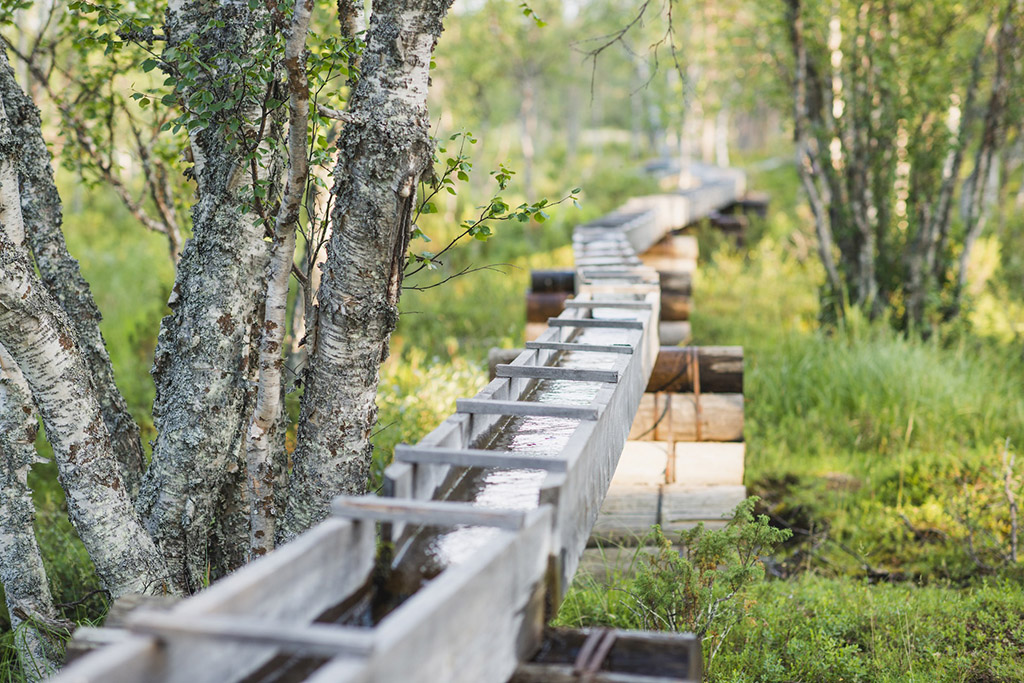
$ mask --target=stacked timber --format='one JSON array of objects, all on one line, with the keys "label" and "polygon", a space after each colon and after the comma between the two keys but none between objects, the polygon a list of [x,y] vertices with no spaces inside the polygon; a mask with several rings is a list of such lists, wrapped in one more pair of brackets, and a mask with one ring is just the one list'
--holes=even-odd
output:
[{"label": "stacked timber", "polygon": [[[577,261],[578,268],[605,268],[613,264],[628,267],[646,266],[658,272],[661,287],[659,332],[662,344],[674,345],[686,342],[690,337],[690,315],[692,308],[693,277],[697,266],[698,249],[696,237],[670,234],[654,244],[638,257],[626,255],[632,251],[628,245],[604,247]],[[576,294],[575,270],[538,270],[531,272],[531,287],[526,293],[526,340],[533,341],[546,329],[547,320],[560,314],[565,307],[565,302]]]},{"label": "stacked timber", "polygon": [[669,234],[639,256],[644,264],[658,271],[661,285],[661,318],[659,326],[659,333],[662,345],[675,345],[687,342],[691,338],[690,317],[692,305],[693,278],[697,269],[698,247],[696,236]]},{"label": "stacked timber", "polygon": [[592,537],[594,541],[633,542],[642,540],[655,523],[667,532],[684,530],[702,522],[712,527],[720,526],[746,494],[743,484],[745,449],[743,438],[744,399],[743,394],[743,347],[667,347],[662,346]]}]

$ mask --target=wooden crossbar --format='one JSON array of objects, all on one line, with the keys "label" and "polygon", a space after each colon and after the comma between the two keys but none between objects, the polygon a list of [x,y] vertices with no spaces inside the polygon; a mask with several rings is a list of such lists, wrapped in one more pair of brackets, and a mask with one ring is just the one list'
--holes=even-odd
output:
[{"label": "wooden crossbar", "polygon": [[610,320],[587,318],[549,318],[548,323],[549,327],[577,327],[600,328],[637,329],[643,329],[644,323],[638,320]]},{"label": "wooden crossbar", "polygon": [[464,502],[385,498],[369,495],[357,497],[339,496],[332,501],[332,512],[335,516],[372,521],[417,523],[426,525],[447,526],[463,525],[492,527],[516,531],[522,528],[525,521],[525,511],[483,508]]},{"label": "wooden crossbar", "polygon": [[619,380],[619,372],[612,370],[586,369],[551,366],[524,365],[496,364],[495,369],[495,377],[515,377],[575,381],[585,381],[615,383]]},{"label": "wooden crossbar", "polygon": [[279,620],[257,619],[251,617],[205,615],[200,618],[165,612],[137,611],[128,616],[126,626],[130,631],[163,639],[185,637],[226,640],[253,645],[269,646],[289,653],[330,657],[345,656],[366,657],[372,652],[375,638],[371,631],[359,628],[324,624],[290,624]]},{"label": "wooden crossbar", "polygon": [[507,451],[499,451],[479,449],[469,449],[423,446],[410,446],[402,444],[396,446],[393,459],[398,462],[453,465],[451,466],[502,469],[532,469],[556,472],[565,472],[567,464],[563,458],[530,455]]},{"label": "wooden crossbar", "polygon": [[590,406],[569,405],[535,402],[533,401],[508,401],[477,399],[456,399],[457,412],[486,414],[565,418],[583,420],[598,420],[598,409]]},{"label": "wooden crossbar", "polygon": [[527,341],[524,348],[531,349],[545,349],[578,352],[589,352],[631,354],[635,351],[632,345],[606,345],[566,342],[534,341]]},{"label": "wooden crossbar", "polygon": [[653,308],[653,303],[648,301],[597,300],[581,300],[571,299],[564,302],[564,308],[581,309],[588,309],[599,308],[641,310],[645,309],[649,310]]}]

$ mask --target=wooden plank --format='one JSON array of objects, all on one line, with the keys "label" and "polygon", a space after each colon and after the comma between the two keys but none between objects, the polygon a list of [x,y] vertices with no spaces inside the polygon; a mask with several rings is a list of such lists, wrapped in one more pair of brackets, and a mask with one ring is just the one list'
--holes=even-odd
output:
[{"label": "wooden plank", "polygon": [[618,381],[618,373],[614,371],[594,369],[571,368],[554,366],[515,365],[499,364],[495,367],[496,377],[522,377],[544,379],[575,381],[584,381],[614,383]]},{"label": "wooden plank", "polygon": [[464,449],[418,446],[411,446],[400,444],[395,447],[394,458],[396,462],[415,463],[441,463],[461,467],[495,468],[504,469],[537,469],[551,471],[565,471],[566,463],[562,458],[531,455],[507,451],[496,451],[480,449]]},{"label": "wooden plank", "polygon": [[373,650],[374,636],[370,629],[322,624],[308,624],[257,619],[247,616],[206,616],[201,619],[147,610],[142,610],[130,615],[127,625],[130,630],[139,634],[156,636],[164,643],[178,639],[194,641],[208,639],[261,645],[292,654],[329,657],[348,656],[367,656]]},{"label": "wooden plank", "polygon": [[730,516],[735,507],[746,498],[746,490],[744,486],[691,487],[680,483],[665,485],[662,490],[662,527],[665,532],[678,531],[691,528],[701,521],[718,521],[723,524]]},{"label": "wooden plank", "polygon": [[596,328],[639,329],[643,329],[644,325],[643,321],[637,320],[611,320],[587,318],[550,318],[548,321],[548,327],[574,327],[581,328],[585,327]]},{"label": "wooden plank", "polygon": [[[178,604],[168,613],[195,620],[222,615],[242,615],[254,619],[278,620],[289,623],[310,622],[329,608],[343,601],[364,584],[373,568],[375,553],[375,531],[372,524],[338,519],[329,519],[269,554],[249,564],[200,593]],[[277,650],[266,645],[247,643],[208,642],[200,639],[172,640],[158,648],[155,637],[134,636],[122,644],[104,648],[69,665],[53,680],[57,683],[126,683],[130,681],[152,683],[221,683],[243,679],[274,657]]]},{"label": "wooden plank", "polygon": [[565,418],[583,420],[597,420],[599,415],[596,407],[533,402],[535,401],[507,401],[472,399],[456,399],[457,412],[496,415],[509,415]]},{"label": "wooden plank", "polygon": [[603,308],[633,310],[650,310],[653,306],[652,302],[644,301],[600,300],[583,300],[573,299],[564,302],[564,308],[571,309],[586,309]]},{"label": "wooden plank", "polygon": [[356,680],[391,681],[406,683],[505,683],[520,662],[532,655],[540,645],[544,622],[544,590],[552,528],[552,510],[546,506],[530,511],[525,528],[515,535],[503,532],[462,563],[448,568],[380,622],[376,629],[377,642],[374,652],[363,664],[361,669],[331,678],[314,677],[315,683],[351,683]]},{"label": "wooden plank", "polygon": [[573,664],[546,664],[526,663],[519,667],[508,683],[579,683],[582,679],[592,683],[700,683],[694,679],[630,673],[622,673],[599,671],[583,679],[575,670]]},{"label": "wooden plank", "polygon": [[425,500],[391,499],[370,495],[356,497],[341,496],[334,499],[331,506],[332,514],[339,517],[386,522],[395,521],[427,525],[448,526],[464,525],[493,527],[510,530],[519,530],[524,524],[525,512],[521,510],[506,510],[479,507],[471,503]]},{"label": "wooden plank", "polygon": [[564,351],[630,354],[634,352],[634,347],[629,345],[604,345],[568,342],[555,342],[527,341],[524,346],[528,349],[547,349]]}]

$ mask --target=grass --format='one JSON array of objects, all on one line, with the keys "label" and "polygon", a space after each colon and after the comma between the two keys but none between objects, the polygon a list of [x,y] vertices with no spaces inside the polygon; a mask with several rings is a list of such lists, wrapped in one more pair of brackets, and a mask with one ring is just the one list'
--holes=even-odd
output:
[{"label": "grass", "polygon": [[[1005,443],[1024,444],[1024,358],[1005,334],[1014,321],[950,330],[927,341],[900,337],[885,323],[850,319],[841,330],[822,331],[817,322],[819,267],[801,231],[801,208],[783,201],[754,232],[762,237],[748,252],[737,251],[706,230],[701,235],[703,261],[695,287],[694,333],[698,344],[740,344],[745,347],[747,490],[763,498],[760,510],[798,533],[765,564],[778,577],[753,586],[743,598],[746,617],[731,633],[707,674],[711,681],[985,681],[1024,680],[1019,664],[1024,648],[1022,564],[1007,562],[1009,530],[1002,455]],[[633,577],[615,572],[607,584],[579,576],[558,616],[558,624],[631,626],[636,620]],[[990,318],[1001,308],[983,291],[974,299]],[[1019,466],[1012,482],[1019,498],[1021,477]]]}]

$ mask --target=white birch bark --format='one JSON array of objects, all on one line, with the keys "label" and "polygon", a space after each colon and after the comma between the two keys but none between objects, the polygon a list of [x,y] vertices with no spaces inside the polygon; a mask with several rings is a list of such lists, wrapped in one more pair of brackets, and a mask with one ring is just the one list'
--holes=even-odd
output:
[{"label": "white birch bark", "polygon": [[247,490],[250,508],[250,555],[257,558],[273,549],[276,531],[275,484],[279,476],[274,457],[275,429],[281,428],[282,392],[283,347],[289,279],[293,263],[298,221],[308,174],[308,146],[309,92],[306,72],[305,43],[313,5],[312,0],[296,0],[288,39],[284,47],[289,97],[288,168],[282,203],[277,215],[268,275],[263,330],[259,359],[259,380],[256,406],[249,427],[246,453],[247,469]]},{"label": "white birch bark", "polygon": [[0,49],[0,97],[3,101],[13,143],[18,151],[15,168],[18,178],[15,195],[10,201],[20,201],[22,215],[18,220],[24,227],[24,232],[43,283],[71,321],[88,370],[89,383],[99,402],[104,422],[112,441],[113,455],[120,464],[122,477],[131,497],[136,494],[144,467],[144,456],[137,425],[115,383],[112,366],[99,326],[101,315],[77,262],[68,252],[61,229],[62,216],[60,199],[53,178],[50,155],[41,134],[39,111],[17,84],[5,52]]},{"label": "white birch bark", "polygon": [[334,190],[333,231],[320,291],[317,333],[308,368],[285,523],[280,536],[290,538],[325,516],[331,496],[365,491],[372,448],[369,437],[376,420],[375,400],[379,365],[387,357],[389,337],[398,319],[397,306],[414,210],[416,182],[432,160],[426,103],[430,59],[451,0],[377,0],[373,6],[361,74],[348,105],[355,122],[342,129]]},{"label": "white birch bark", "polygon": [[34,444],[37,430],[36,414],[31,404],[30,390],[16,365],[4,348],[0,346],[0,575],[12,628],[15,632],[19,662],[27,681],[39,681],[56,672],[59,667],[59,659],[52,643],[33,625],[32,620],[53,621],[57,616],[34,530],[35,509],[27,479],[30,468],[37,458]]},{"label": "white birch bark", "polygon": [[24,375],[42,419],[58,466],[59,479],[66,493],[69,516],[90,555],[103,586],[115,597],[128,593],[161,593],[167,590],[165,566],[150,537],[146,533],[134,511],[118,465],[111,455],[111,441],[98,404],[90,385],[87,369],[69,320],[36,277],[26,250],[15,242],[4,230],[0,230],[0,345],[5,347]]},{"label": "white birch bark", "polygon": [[[152,463],[143,481],[138,506],[148,528],[167,560],[173,582],[183,591],[199,590],[210,579],[243,563],[247,556],[248,512],[242,496],[245,485],[244,437],[255,399],[256,360],[269,249],[264,241],[265,231],[252,207],[251,168],[240,145],[231,149],[222,126],[214,125],[190,135],[199,195],[193,209],[193,235],[183,250],[169,304],[172,312],[161,323],[152,373],[155,381],[154,423],[158,431]],[[270,27],[265,5],[251,9],[246,3],[212,0],[177,0],[169,4],[165,30],[171,48],[195,33],[201,50],[214,54],[224,51],[254,55]],[[221,100],[237,95],[235,82],[216,80],[239,66],[228,63],[213,63],[214,71],[200,86]],[[247,95],[241,112],[247,121],[245,133],[255,136],[262,103]],[[259,179],[275,182],[280,175],[274,155],[267,154],[267,167],[259,170]],[[263,144],[280,136],[279,116],[266,120]],[[208,28],[209,20],[223,21],[224,27]]]},{"label": "white birch bark", "polygon": [[60,482],[65,490],[69,515],[94,564],[102,584],[114,597],[129,592],[150,593],[165,592],[166,570],[156,548],[136,517],[118,462],[113,458],[111,439],[90,380],[87,362],[79,347],[71,321],[37,277],[25,245],[25,222],[21,201],[20,174],[11,174],[10,168],[21,169],[22,155],[34,151],[22,145],[10,124],[23,121],[26,108],[35,111],[31,103],[17,97],[6,55],[0,57],[0,87],[4,88],[0,102],[0,260],[0,342],[22,374],[40,414],[57,463]]}]

